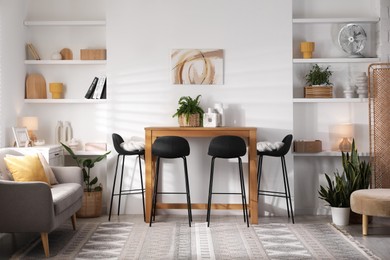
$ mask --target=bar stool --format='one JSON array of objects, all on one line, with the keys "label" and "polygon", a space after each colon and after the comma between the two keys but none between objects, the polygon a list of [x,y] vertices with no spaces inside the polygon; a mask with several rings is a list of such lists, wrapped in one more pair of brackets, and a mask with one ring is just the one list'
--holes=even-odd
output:
[{"label": "bar stool", "polygon": [[[207,216],[208,228],[210,224],[210,218],[212,195],[215,194],[232,194],[241,195],[244,220],[249,228],[249,222],[245,190],[245,185],[243,173],[241,156],[244,156],[246,153],[246,146],[245,142],[241,137],[235,136],[219,136],[212,139],[210,143],[208,151],[208,155],[212,156],[210,176],[209,191],[208,199]],[[240,180],[241,192],[242,193],[213,192],[213,190],[214,164],[216,158],[227,159],[236,158],[238,159]]]},{"label": "bar stool", "polygon": [[[281,197],[285,197],[287,206],[288,219],[291,213],[292,222],[294,223],[294,218],[289,184],[287,171],[286,167],[285,156],[290,149],[291,144],[293,137],[290,133],[289,135],[285,136],[282,141],[284,144],[280,149],[271,151],[256,151],[259,158],[258,163],[258,195],[268,196]],[[281,158],[282,173],[283,177],[284,187],[284,192],[264,190],[260,190],[260,184],[262,172],[262,162],[264,156],[279,157]]]},{"label": "bar stool", "polygon": [[[123,195],[142,194],[142,201],[144,220],[146,220],[145,215],[145,205],[144,192],[142,172],[141,163],[141,155],[144,155],[145,150],[128,151],[123,149],[120,144],[124,142],[123,138],[119,135],[115,133],[112,134],[113,144],[115,149],[118,154],[117,159],[115,172],[112,191],[111,198],[109,214],[109,220],[110,222],[113,200],[114,196],[119,196],[118,207],[118,215],[119,217],[120,210],[121,196]],[[123,178],[123,174],[125,162],[125,156],[133,156],[135,155],[138,157],[140,177],[141,188],[137,189],[132,189],[124,190],[122,187]],[[122,156],[122,164],[120,180],[120,186],[119,193],[115,193],[115,189],[117,173],[120,156]]]},{"label": "bar stool", "polygon": [[[154,178],[154,184],[152,201],[152,205],[150,213],[150,221],[149,225],[150,227],[155,219],[157,198],[157,195],[164,194],[186,194],[189,225],[191,228],[192,216],[190,193],[187,164],[186,156],[190,155],[190,147],[188,141],[184,138],[176,136],[164,136],[156,139],[152,146],[152,154],[157,157],[156,160],[156,170]],[[158,188],[160,162],[160,158],[169,159],[183,158],[185,180],[185,184],[186,192],[159,192]]]}]

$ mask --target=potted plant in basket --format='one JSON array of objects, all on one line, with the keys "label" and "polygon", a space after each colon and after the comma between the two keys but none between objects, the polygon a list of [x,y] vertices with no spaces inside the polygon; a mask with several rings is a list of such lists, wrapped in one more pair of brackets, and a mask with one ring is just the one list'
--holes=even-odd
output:
[{"label": "potted plant in basket", "polygon": [[305,76],[307,86],[304,87],[304,98],[332,98],[333,96],[332,91],[333,93],[333,87],[329,80],[333,73],[333,72],[329,70],[329,65],[325,68],[320,67],[318,64],[314,64],[310,71]]},{"label": "potted plant in basket", "polygon": [[201,126],[203,121],[203,117],[204,111],[200,106],[200,99],[201,95],[199,95],[194,99],[189,96],[181,96],[178,102],[179,106],[176,112],[172,117],[178,116],[179,125],[181,126],[196,127]]},{"label": "potted plant in basket", "polygon": [[91,170],[96,163],[104,159],[110,152],[110,151],[102,155],[97,156],[93,158],[83,158],[76,155],[71,148],[66,145],[62,143],[61,144],[64,148],[71,156],[82,170],[83,174],[83,178],[85,186],[83,200],[81,209],[76,213],[77,217],[97,217],[101,215],[102,205],[102,188],[101,184],[97,184],[99,179],[96,176],[91,179]]}]

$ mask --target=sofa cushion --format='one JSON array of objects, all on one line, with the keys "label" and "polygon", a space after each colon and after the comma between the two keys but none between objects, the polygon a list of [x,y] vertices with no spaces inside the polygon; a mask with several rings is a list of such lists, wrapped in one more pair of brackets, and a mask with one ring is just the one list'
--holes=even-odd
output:
[{"label": "sofa cushion", "polygon": [[48,180],[41,162],[37,154],[32,155],[18,156],[10,156],[6,156],[4,159],[8,169],[11,173],[15,181],[19,182],[34,181],[40,181],[45,182],[49,184]]},{"label": "sofa cushion", "polygon": [[58,184],[58,182],[50,166],[43,155],[40,153],[38,153],[38,155],[44,170],[47,178],[48,179],[50,184],[53,185]]},{"label": "sofa cushion", "polygon": [[61,184],[53,185],[51,189],[53,199],[55,216],[59,214],[75,203],[78,200],[82,198],[83,194],[83,189],[81,185],[77,183],[63,183]]}]

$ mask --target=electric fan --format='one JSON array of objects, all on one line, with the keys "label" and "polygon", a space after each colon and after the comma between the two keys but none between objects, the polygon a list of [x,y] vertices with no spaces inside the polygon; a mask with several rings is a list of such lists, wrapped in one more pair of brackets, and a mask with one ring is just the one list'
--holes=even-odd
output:
[{"label": "electric fan", "polygon": [[361,51],[364,49],[366,43],[367,37],[366,33],[363,28],[359,25],[353,24],[349,24],[341,28],[341,29],[338,36],[338,40],[339,44],[343,51],[350,55],[350,57],[362,57]]}]

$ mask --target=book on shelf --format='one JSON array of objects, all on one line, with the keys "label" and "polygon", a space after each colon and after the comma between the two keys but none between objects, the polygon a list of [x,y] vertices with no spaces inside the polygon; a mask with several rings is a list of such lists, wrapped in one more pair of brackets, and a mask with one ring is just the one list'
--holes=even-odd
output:
[{"label": "book on shelf", "polygon": [[106,94],[107,82],[105,81],[102,92],[100,99],[106,99]]},{"label": "book on shelf", "polygon": [[104,87],[106,83],[106,76],[100,76],[98,79],[98,81],[92,98],[95,99],[101,99]]},{"label": "book on shelf", "polygon": [[32,59],[39,60],[40,60],[40,57],[36,49],[33,45],[34,44],[28,43],[27,42],[27,47],[29,55],[32,57],[34,58]]},{"label": "book on shelf", "polygon": [[87,99],[91,99],[93,96],[95,89],[97,85],[98,79],[99,79],[98,77],[94,77],[94,78],[86,94],[85,93],[85,98]]}]

